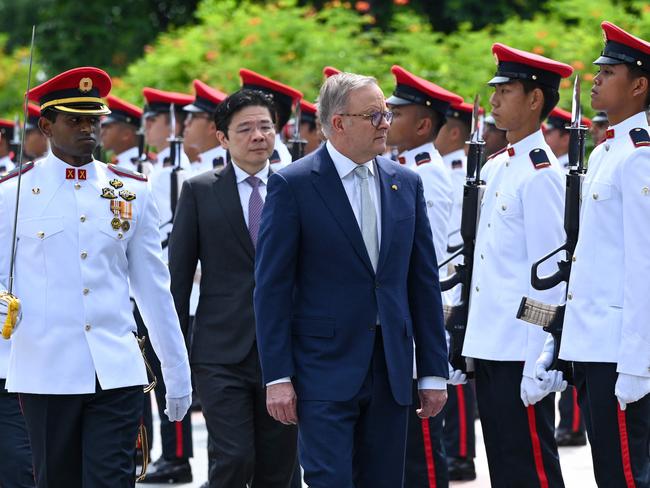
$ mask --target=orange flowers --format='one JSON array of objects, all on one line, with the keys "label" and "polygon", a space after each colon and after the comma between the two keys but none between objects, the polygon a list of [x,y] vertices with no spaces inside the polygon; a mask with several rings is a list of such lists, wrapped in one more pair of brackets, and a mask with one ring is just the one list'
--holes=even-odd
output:
[{"label": "orange flowers", "polygon": [[365,1],[357,1],[355,4],[355,9],[359,12],[363,13],[367,13],[370,9],[371,7],[369,2]]}]

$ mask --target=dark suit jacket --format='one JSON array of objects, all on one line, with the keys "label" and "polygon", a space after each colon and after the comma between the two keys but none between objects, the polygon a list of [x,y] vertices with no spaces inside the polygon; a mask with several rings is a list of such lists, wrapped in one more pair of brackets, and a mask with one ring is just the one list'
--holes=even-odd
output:
[{"label": "dark suit jacket", "polygon": [[417,345],[417,367],[420,376],[448,377],[448,365],[436,258],[424,200],[422,182],[417,174],[381,157],[377,158],[381,192],[382,231],[377,272],[373,270],[361,233],[339,176],[326,148],[321,148],[270,177],[257,248],[255,306],[257,321],[257,340],[265,383],[287,376],[292,377],[299,400],[345,401],[351,399],[359,390],[368,370],[373,350],[377,315],[381,326],[390,384],[395,401],[403,405],[411,404],[413,337]]},{"label": "dark suit jacket", "polygon": [[[169,257],[171,280],[171,288],[184,336],[190,339],[189,350],[191,363],[232,364],[242,361],[252,347],[255,337],[255,324],[253,308],[254,268],[255,251],[246,226],[237,189],[236,176],[231,163],[218,170],[206,172],[185,181],[178,203],[169,245]],[[196,267],[200,259],[201,266],[200,299],[193,326],[190,322],[189,299]]]}]

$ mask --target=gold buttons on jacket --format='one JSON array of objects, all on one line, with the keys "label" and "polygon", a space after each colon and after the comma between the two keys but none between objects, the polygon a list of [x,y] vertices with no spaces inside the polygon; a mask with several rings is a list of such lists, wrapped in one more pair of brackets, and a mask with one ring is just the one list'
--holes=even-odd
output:
[{"label": "gold buttons on jacket", "polygon": [[87,323],[85,326],[85,331],[90,331],[91,329],[91,325]]},{"label": "gold buttons on jacket", "polygon": [[505,204],[501,206],[502,211],[508,210],[507,209],[507,204],[506,206]]},{"label": "gold buttons on jacket", "polygon": [[649,194],[650,194],[650,189],[646,186],[644,186],[641,191],[642,191],[642,194],[646,196]]},{"label": "gold buttons on jacket", "polygon": [[43,231],[39,231],[37,232],[37,236],[39,239],[43,239],[45,236],[45,232]]},{"label": "gold buttons on jacket", "polygon": [[575,255],[573,256],[572,257],[572,262],[576,262],[576,258],[577,259]]},{"label": "gold buttons on jacket", "polygon": [[476,292],[479,292],[479,288],[477,285],[475,288]]},{"label": "gold buttons on jacket", "polygon": [[77,190],[79,190],[81,188],[81,184],[77,182],[77,183],[74,184],[74,188]]},{"label": "gold buttons on jacket", "polygon": [[82,291],[83,295],[88,295],[90,291],[88,288],[84,288]]},{"label": "gold buttons on jacket", "polygon": [[89,254],[85,251],[82,251],[80,254],[81,259],[86,259],[88,255]]},{"label": "gold buttons on jacket", "polygon": [[82,223],[86,221],[86,217],[85,215],[81,215],[80,218],[80,220]]},{"label": "gold buttons on jacket", "polygon": [[568,293],[567,298],[568,300],[572,300],[573,296],[572,293]]},{"label": "gold buttons on jacket", "polygon": [[594,200],[598,200],[599,196],[599,194],[597,193],[593,193],[592,197],[593,197]]}]

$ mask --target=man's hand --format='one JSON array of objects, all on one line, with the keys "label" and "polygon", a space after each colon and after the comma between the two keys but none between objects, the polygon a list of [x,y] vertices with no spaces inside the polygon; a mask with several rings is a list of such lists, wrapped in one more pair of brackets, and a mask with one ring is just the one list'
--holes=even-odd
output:
[{"label": "man's hand", "polygon": [[621,410],[625,410],[628,404],[635,402],[639,400],[650,393],[650,377],[642,377],[623,373],[619,373],[615,386],[615,394],[618,400]]},{"label": "man's hand", "polygon": [[562,372],[554,370],[549,371],[545,371],[545,379],[541,380],[538,378],[530,378],[523,375],[520,387],[520,396],[522,401],[526,407],[533,405],[540,401],[552,392],[561,392],[565,390],[567,386],[567,382],[563,378]]},{"label": "man's hand", "polygon": [[192,394],[178,398],[174,398],[166,397],[166,408],[164,412],[167,416],[170,422],[180,422],[185,416],[191,405],[192,401]]},{"label": "man's hand", "polygon": [[454,386],[466,384],[467,382],[467,375],[460,370],[455,370],[450,363],[448,364],[449,372],[449,379],[447,380],[447,384]]},{"label": "man's hand", "polygon": [[271,417],[285,425],[294,425],[298,423],[297,410],[297,397],[295,391],[291,382],[284,382],[267,386],[267,410]]},{"label": "man's hand", "polygon": [[438,414],[444,406],[447,400],[447,390],[442,390],[422,389],[418,391],[421,408],[417,409],[416,414],[422,419],[432,417]]}]

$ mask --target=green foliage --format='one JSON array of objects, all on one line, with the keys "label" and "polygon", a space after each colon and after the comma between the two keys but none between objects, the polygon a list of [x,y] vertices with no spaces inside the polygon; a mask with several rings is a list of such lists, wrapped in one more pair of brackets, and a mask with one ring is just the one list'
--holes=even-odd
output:
[{"label": "green foliage", "polygon": [[[190,92],[192,79],[199,78],[225,91],[233,91],[239,87],[238,69],[246,67],[303,90],[307,99],[314,100],[322,79],[322,66],[332,65],[342,69],[376,76],[387,95],[395,85],[389,66],[398,64],[469,99],[477,92],[481,94],[483,105],[487,105],[491,89],[486,84],[496,70],[490,46],[497,41],[571,64],[583,77],[583,104],[588,107],[590,83],[595,69],[591,64],[602,48],[601,20],[607,19],[646,39],[650,39],[650,8],[644,0],[629,0],[623,3],[611,0],[595,3],[591,0],[548,0],[543,11],[526,21],[514,16],[499,25],[490,25],[476,32],[470,24],[461,24],[456,32],[448,34],[433,31],[427,18],[407,7],[398,8],[386,33],[369,28],[374,18],[360,16],[348,5],[334,2],[321,11],[298,5],[296,0],[282,0],[265,3],[230,0],[203,0],[197,12],[197,25],[182,28],[160,36],[142,59],[130,66],[125,77],[116,81],[116,94],[141,104],[140,91],[143,86]],[[564,80],[560,106],[570,108],[570,80]]]},{"label": "green foliage", "polygon": [[[0,118],[13,120],[15,115],[20,115],[22,119],[24,95],[27,82],[29,63],[29,48],[21,47],[17,47],[11,52],[0,56]],[[35,60],[32,75],[32,86],[38,83],[38,67]],[[3,34],[0,38],[0,53],[5,50],[7,42],[7,36]]]}]

